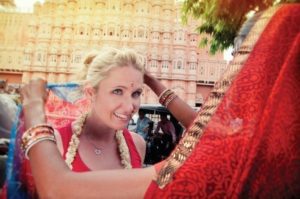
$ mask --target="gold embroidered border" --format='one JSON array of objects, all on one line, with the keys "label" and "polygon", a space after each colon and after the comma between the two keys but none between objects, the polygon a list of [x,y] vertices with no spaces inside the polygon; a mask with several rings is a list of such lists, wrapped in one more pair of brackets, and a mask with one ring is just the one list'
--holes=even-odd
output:
[{"label": "gold embroidered border", "polygon": [[247,59],[250,53],[254,47],[261,34],[265,28],[271,18],[274,14],[280,7],[272,7],[263,13],[258,19],[243,42],[236,55],[231,63],[219,81],[215,85],[209,96],[202,109],[197,116],[190,128],[186,131],[185,135],[175,149],[167,159],[165,164],[160,171],[157,177],[156,182],[161,189],[165,187],[172,179],[174,174],[183,164],[192,152],[195,147],[203,134],[203,131],[206,126],[215,112],[227,90],[231,85],[233,81]]}]

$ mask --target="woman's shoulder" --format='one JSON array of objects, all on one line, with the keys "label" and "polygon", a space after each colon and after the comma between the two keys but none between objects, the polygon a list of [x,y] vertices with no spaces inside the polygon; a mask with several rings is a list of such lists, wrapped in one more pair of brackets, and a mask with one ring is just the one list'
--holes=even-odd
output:
[{"label": "woman's shoulder", "polygon": [[132,132],[128,130],[128,131],[132,138],[135,144],[145,144],[145,142],[144,138],[140,135],[134,132]]},{"label": "woman's shoulder", "polygon": [[144,159],[146,150],[146,143],[143,137],[140,135],[134,132],[132,132],[128,130],[128,131],[131,136],[135,146],[136,146],[136,148],[138,151],[142,159]]}]

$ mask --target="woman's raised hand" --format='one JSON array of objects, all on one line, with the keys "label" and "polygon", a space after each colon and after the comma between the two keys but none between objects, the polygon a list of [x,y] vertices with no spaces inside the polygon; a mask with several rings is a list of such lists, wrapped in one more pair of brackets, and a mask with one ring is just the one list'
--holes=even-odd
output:
[{"label": "woman's raised hand", "polygon": [[21,98],[23,106],[23,110],[25,122],[25,128],[29,128],[36,125],[45,123],[46,122],[46,118],[44,109],[44,105],[47,99],[48,93],[47,94],[46,84],[47,84],[45,80],[40,79],[36,79],[31,81],[27,84],[22,87],[21,92]]},{"label": "woman's raised hand", "polygon": [[23,106],[25,106],[32,103],[40,102],[44,103],[47,99],[47,95],[48,95],[46,87],[47,83],[45,80],[41,79],[34,79],[36,80],[31,80],[29,83],[24,85],[21,90],[21,98]]}]

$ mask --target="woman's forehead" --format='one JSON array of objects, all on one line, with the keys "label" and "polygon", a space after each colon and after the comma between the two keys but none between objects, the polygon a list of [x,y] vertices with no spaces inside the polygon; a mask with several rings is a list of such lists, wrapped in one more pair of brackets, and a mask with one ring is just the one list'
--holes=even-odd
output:
[{"label": "woman's forehead", "polygon": [[128,67],[124,66],[126,67],[118,67],[114,68],[110,71],[105,79],[102,80],[103,84],[108,84],[111,86],[120,86],[128,88],[139,87],[141,87],[143,84],[143,73],[132,67]]}]

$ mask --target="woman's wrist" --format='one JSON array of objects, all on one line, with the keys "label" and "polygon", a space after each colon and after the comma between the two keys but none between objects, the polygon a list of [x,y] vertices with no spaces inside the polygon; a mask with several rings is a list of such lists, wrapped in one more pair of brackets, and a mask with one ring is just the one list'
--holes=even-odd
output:
[{"label": "woman's wrist", "polygon": [[46,123],[46,117],[44,107],[44,101],[37,101],[33,102],[32,100],[32,103],[27,103],[24,107],[23,105],[23,109],[25,124],[25,128],[27,129],[31,127],[39,124]]},{"label": "woman's wrist", "polygon": [[24,99],[22,103],[23,108],[28,107],[26,106],[31,106],[37,103],[44,104],[45,102],[46,101],[42,98],[33,98],[29,99]]}]

